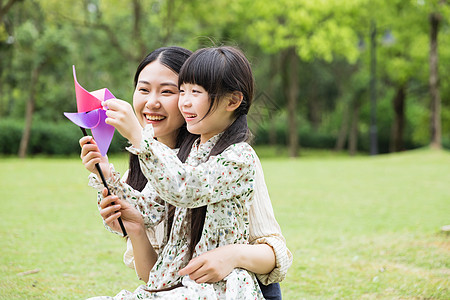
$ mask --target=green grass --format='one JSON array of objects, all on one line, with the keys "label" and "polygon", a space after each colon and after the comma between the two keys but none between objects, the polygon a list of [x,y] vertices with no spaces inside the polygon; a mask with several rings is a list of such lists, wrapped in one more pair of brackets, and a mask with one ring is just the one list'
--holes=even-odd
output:
[{"label": "green grass", "polygon": [[[450,171],[450,154],[446,152],[419,150],[398,154],[373,157],[360,156],[353,158],[325,153],[318,156],[309,151],[300,159],[277,158],[267,149],[259,149],[263,163],[266,179],[276,215],[295,259],[282,286],[284,299],[450,299],[450,236],[440,232],[440,227],[450,223]],[[122,256],[125,245],[121,239],[104,230],[96,205],[95,192],[87,186],[87,173],[78,159],[59,159],[39,158],[24,160],[3,157],[0,161],[0,189],[1,193],[0,228],[1,247],[0,266],[0,299],[82,299],[99,294],[112,295],[125,288],[133,291],[140,283],[133,271],[122,264]],[[126,169],[126,156],[111,158],[119,171]],[[39,268],[38,273],[22,276],[18,273]]]}]

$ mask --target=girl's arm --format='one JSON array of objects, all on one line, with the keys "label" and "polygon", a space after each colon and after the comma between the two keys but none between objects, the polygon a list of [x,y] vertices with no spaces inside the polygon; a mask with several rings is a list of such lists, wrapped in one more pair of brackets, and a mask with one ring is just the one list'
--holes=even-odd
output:
[{"label": "girl's arm", "polygon": [[221,280],[232,271],[233,268],[242,268],[255,273],[260,281],[266,285],[275,282],[281,282],[285,277],[288,269],[292,263],[292,255],[286,246],[285,240],[281,233],[281,230],[275,218],[266,185],[265,185],[262,167],[258,158],[256,156],[256,176],[255,181],[256,185],[254,199],[249,213],[250,215],[249,227],[250,235],[250,245],[241,244],[227,245],[207,252],[191,260],[187,266],[180,271],[180,275],[188,275],[194,280],[201,282],[213,282]]},{"label": "girl's arm", "polygon": [[191,208],[203,206],[227,199],[248,199],[253,194],[255,154],[252,148],[246,143],[240,143],[232,145],[218,155],[210,157],[208,161],[204,162],[206,153],[199,150],[198,159],[201,163],[196,166],[189,165],[182,163],[171,149],[153,138],[153,129],[152,125],[147,125],[144,130],[140,149],[128,148],[129,151],[139,156],[142,171],[159,196],[165,201],[175,206]]},{"label": "girl's arm", "polygon": [[141,214],[128,203],[120,199],[114,195],[107,196],[106,187],[102,192],[103,199],[100,204],[100,213],[106,224],[114,230],[118,231],[120,228],[117,219],[121,216],[129,237],[133,246],[136,272],[140,278],[146,282],[148,281],[149,272],[155,263],[158,256],[156,252],[153,248],[147,236],[145,227],[142,220]]},{"label": "girl's arm", "polygon": [[179,271],[179,275],[188,275],[198,283],[209,282],[216,282],[221,280],[227,276],[234,268],[242,268],[257,274],[266,274],[273,270],[275,266],[275,256],[271,247],[266,244],[253,245],[243,244],[231,244],[211,250],[200,255],[191,260],[186,267]]}]

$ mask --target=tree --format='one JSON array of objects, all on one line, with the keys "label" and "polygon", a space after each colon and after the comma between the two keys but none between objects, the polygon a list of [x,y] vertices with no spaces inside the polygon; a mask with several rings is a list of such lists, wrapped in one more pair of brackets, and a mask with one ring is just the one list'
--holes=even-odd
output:
[{"label": "tree", "polygon": [[348,1],[343,6],[341,1],[329,0],[324,2],[322,6],[310,1],[297,1],[285,0],[276,2],[270,1],[255,1],[241,0],[246,10],[241,12],[241,17],[247,19],[250,24],[247,28],[247,35],[267,53],[283,52],[285,58],[283,83],[286,87],[286,94],[288,106],[289,140],[289,150],[290,156],[294,157],[298,155],[298,127],[296,118],[298,97],[298,72],[303,71],[296,68],[298,64],[297,60],[310,61],[321,59],[330,62],[336,57],[343,57],[353,63],[359,55],[357,48],[358,37],[353,28],[356,24],[353,16],[358,10],[358,5]]},{"label": "tree", "polygon": [[0,0],[0,23],[2,22],[3,18],[8,12],[12,7],[13,5],[22,0],[8,0],[3,6],[3,0]]},{"label": "tree", "polygon": [[441,101],[439,87],[438,60],[438,34],[440,25],[442,21],[442,15],[438,12],[435,11],[431,12],[429,17],[430,23],[430,53],[429,58],[430,72],[429,83],[430,87],[431,105],[431,140],[430,145],[432,148],[441,149]]}]

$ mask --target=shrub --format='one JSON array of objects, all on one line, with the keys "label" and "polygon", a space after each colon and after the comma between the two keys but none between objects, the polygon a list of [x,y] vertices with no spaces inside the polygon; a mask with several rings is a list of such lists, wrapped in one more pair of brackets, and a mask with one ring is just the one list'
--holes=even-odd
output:
[{"label": "shrub", "polygon": [[[82,135],[81,130],[76,126],[68,122],[51,123],[40,121],[33,122],[28,149],[28,154],[71,155],[80,153],[80,148],[78,142]],[[0,121],[0,153],[5,154],[17,154],[24,126],[24,121],[6,119]],[[126,140],[120,134],[116,133],[110,146],[109,153],[116,153],[122,151],[126,145]]]}]

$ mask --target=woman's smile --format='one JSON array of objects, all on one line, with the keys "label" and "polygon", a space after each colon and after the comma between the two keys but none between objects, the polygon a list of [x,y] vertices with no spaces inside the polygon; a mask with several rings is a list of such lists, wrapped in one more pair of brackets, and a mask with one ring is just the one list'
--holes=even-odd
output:
[{"label": "woman's smile", "polygon": [[145,113],[144,112],[144,116],[146,120],[147,120],[149,124],[154,124],[162,121],[166,119],[166,117],[162,115],[159,114]]}]

